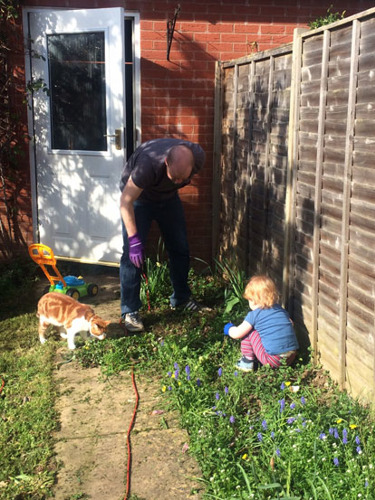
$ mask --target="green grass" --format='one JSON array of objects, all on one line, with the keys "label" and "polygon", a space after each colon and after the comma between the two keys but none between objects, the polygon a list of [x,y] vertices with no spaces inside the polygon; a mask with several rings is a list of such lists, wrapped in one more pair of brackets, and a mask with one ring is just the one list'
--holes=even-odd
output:
[{"label": "green grass", "polygon": [[[189,451],[199,462],[202,472],[202,485],[207,499],[278,499],[347,500],[375,498],[375,442],[374,423],[370,409],[339,391],[322,369],[313,366],[302,356],[293,368],[287,367],[274,371],[265,367],[251,374],[235,371],[235,363],[239,357],[239,343],[223,336],[223,326],[229,319],[235,323],[243,319],[247,305],[241,303],[239,283],[242,273],[229,273],[229,281],[225,282],[217,276],[200,276],[191,272],[190,281],[196,297],[214,308],[202,314],[170,312],[166,298],[169,292],[168,277],[165,266],[149,263],[148,273],[152,311],[147,313],[145,288],[143,292],[145,334],[100,342],[89,342],[75,352],[77,360],[83,367],[100,366],[104,375],[111,376],[133,366],[135,374],[143,374],[160,381],[160,391],[166,408],[178,409],[181,424],[189,434]],[[56,473],[53,452],[52,432],[57,426],[53,403],[56,396],[52,380],[54,344],[38,345],[36,317],[21,307],[23,301],[19,300],[19,310],[0,322],[0,376],[6,382],[0,400],[0,498],[48,498]],[[230,308],[225,300],[232,300]]]}]

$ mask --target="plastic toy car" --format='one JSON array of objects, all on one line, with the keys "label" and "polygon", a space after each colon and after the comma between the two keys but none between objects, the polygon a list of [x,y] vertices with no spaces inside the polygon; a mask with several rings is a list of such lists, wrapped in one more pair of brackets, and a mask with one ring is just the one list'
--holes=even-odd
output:
[{"label": "plastic toy car", "polygon": [[[29,253],[32,259],[38,264],[39,264],[51,285],[45,288],[44,293],[55,292],[66,294],[77,300],[81,297],[87,296],[95,296],[98,292],[98,286],[93,283],[86,283],[82,277],[68,276],[62,277],[56,266],[56,259],[51,248],[42,244],[33,244],[29,246]],[[51,274],[45,266],[51,266],[55,274],[56,275]]]}]

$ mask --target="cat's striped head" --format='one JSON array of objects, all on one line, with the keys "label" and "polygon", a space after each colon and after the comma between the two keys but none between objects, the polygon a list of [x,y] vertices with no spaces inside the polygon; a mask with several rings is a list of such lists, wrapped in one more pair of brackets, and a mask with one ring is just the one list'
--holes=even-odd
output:
[{"label": "cat's striped head", "polygon": [[100,340],[102,340],[106,338],[106,329],[107,327],[110,323],[110,321],[106,321],[97,315],[94,315],[90,320],[90,335]]}]

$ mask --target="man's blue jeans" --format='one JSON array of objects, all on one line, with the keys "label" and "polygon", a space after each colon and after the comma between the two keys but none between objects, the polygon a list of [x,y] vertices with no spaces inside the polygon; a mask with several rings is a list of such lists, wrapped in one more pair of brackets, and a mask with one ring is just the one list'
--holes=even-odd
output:
[{"label": "man's blue jeans", "polygon": [[[190,261],[185,218],[181,201],[177,193],[170,199],[157,202],[136,200],[134,204],[135,217],[138,235],[145,246],[152,221],[156,221],[160,229],[169,258],[170,279],[174,290],[170,298],[171,307],[174,307],[187,301],[190,297],[191,293],[188,283],[188,276]],[[123,240],[123,252],[120,263],[121,309],[121,314],[138,311],[141,307],[140,292],[141,270],[133,265],[129,259],[129,252],[128,237],[123,223],[122,222]]]}]

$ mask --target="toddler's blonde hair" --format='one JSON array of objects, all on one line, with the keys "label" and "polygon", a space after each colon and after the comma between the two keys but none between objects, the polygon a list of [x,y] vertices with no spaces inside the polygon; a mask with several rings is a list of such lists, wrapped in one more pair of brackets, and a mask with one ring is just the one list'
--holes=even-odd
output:
[{"label": "toddler's blonde hair", "polygon": [[243,296],[245,299],[250,300],[256,304],[261,308],[264,309],[272,307],[276,302],[277,304],[279,298],[276,286],[272,279],[265,275],[256,275],[251,278],[246,287]]}]

